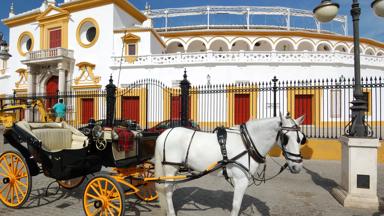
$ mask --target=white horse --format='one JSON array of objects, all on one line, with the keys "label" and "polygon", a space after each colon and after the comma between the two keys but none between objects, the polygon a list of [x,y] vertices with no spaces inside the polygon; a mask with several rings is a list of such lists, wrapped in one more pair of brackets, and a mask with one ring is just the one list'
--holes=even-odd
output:
[{"label": "white horse", "polygon": [[[306,137],[300,130],[299,125],[304,121],[304,116],[295,120],[289,117],[279,117],[256,120],[250,120],[244,124],[246,132],[251,149],[247,149],[239,127],[232,130],[227,130],[227,138],[226,147],[229,160],[243,153],[243,155],[236,159],[236,163],[231,163],[226,166],[228,176],[232,181],[234,188],[234,193],[231,216],[238,216],[244,194],[251,180],[251,175],[255,174],[259,165],[257,161],[247,155],[252,153],[252,145],[261,157],[265,157],[275,144],[281,148],[286,159],[289,168],[292,173],[299,173],[302,167],[302,158],[300,152],[300,145],[305,143]],[[202,172],[216,162],[223,160],[223,156],[218,141],[216,133],[198,132],[190,129],[180,128],[169,129],[163,132],[156,141],[155,158],[155,173],[156,177],[167,176],[175,176],[180,168],[179,164],[185,163],[191,170]],[[173,183],[166,182],[161,184],[156,184],[162,209],[167,215],[171,216],[175,215],[172,198],[174,187]],[[164,161],[172,163],[163,163]]]}]

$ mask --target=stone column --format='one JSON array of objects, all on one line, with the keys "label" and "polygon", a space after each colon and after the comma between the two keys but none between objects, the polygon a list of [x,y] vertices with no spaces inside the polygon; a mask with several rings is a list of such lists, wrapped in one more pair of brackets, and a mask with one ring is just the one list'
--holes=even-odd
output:
[{"label": "stone column", "polygon": [[377,150],[380,144],[378,139],[368,138],[354,138],[342,136],[340,140],[342,144],[341,185],[332,189],[331,193],[343,206],[348,207],[378,209],[379,207],[379,202],[377,194]]},{"label": "stone column", "polygon": [[[28,86],[27,93],[30,98],[36,95],[36,90],[37,86],[36,85],[36,76],[37,78],[36,72],[37,72],[35,67],[31,66],[28,66]],[[25,113],[25,119],[28,121],[32,121],[33,119],[33,111],[30,107]]]},{"label": "stone column", "polygon": [[62,63],[60,63],[58,64],[59,80],[59,84],[58,82],[59,91],[61,94],[65,92],[66,90],[66,71],[67,69],[66,64]]}]

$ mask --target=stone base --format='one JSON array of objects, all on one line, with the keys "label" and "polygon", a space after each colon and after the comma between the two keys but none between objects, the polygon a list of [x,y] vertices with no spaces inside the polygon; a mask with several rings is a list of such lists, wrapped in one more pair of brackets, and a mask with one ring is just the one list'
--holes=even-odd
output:
[{"label": "stone base", "polygon": [[332,189],[331,193],[339,203],[345,207],[360,208],[364,208],[368,209],[379,210],[379,201],[377,196],[371,195],[351,194],[344,190],[342,187],[339,186]]}]

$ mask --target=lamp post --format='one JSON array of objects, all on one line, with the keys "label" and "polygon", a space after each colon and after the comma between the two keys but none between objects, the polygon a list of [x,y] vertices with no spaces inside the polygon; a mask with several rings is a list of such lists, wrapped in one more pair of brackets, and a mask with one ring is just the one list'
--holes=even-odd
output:
[{"label": "lamp post", "polygon": [[[352,116],[351,121],[346,127],[346,135],[339,138],[342,144],[341,179],[341,184],[331,190],[331,194],[345,207],[353,207],[378,209],[379,203],[377,192],[377,149],[380,145],[379,140],[368,137],[372,134],[365,120],[365,113],[367,110],[367,101],[364,96],[361,84],[360,57],[360,45],[359,22],[361,11],[358,0],[352,0],[351,14],[353,23],[354,59],[354,82],[353,99],[351,108]],[[330,2],[332,0],[322,0],[319,6],[314,9],[314,16],[321,22],[328,22],[335,18],[339,8],[339,4]],[[384,15],[384,0],[374,0],[371,5],[377,15],[383,17]]]},{"label": "lamp post", "polygon": [[[351,106],[352,116],[351,123],[347,126],[346,135],[353,137],[366,137],[370,135],[370,130],[365,121],[365,112],[367,112],[367,102],[362,91],[361,82],[360,59],[360,40],[359,23],[361,11],[358,0],[353,0],[351,11],[351,14],[353,22],[353,30],[354,52],[354,80],[355,84],[353,93],[354,99]],[[323,22],[328,22],[332,20],[336,17],[339,8],[339,4],[334,3],[330,0],[322,0],[320,4],[313,11],[315,16],[318,21]],[[384,0],[374,0],[371,5],[377,15],[383,17],[384,15]]]},{"label": "lamp post", "polygon": [[4,61],[4,62],[8,60],[11,56],[8,51],[8,46],[7,42],[3,39],[3,34],[4,33],[0,32],[0,59]]}]

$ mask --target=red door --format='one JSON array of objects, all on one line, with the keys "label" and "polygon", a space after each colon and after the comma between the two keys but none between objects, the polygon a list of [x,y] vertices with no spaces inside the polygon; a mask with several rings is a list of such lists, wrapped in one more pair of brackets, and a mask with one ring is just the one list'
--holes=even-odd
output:
[{"label": "red door", "polygon": [[136,96],[131,96],[129,97],[123,97],[122,102],[122,112],[121,110],[123,120],[133,120],[139,123],[140,117],[140,97]]},{"label": "red door", "polygon": [[297,118],[303,115],[305,115],[305,118],[303,124],[306,125],[311,125],[312,123],[312,95],[295,95],[295,118]]},{"label": "red door", "polygon": [[250,116],[250,95],[248,94],[235,94],[235,106],[234,110],[235,114],[235,122],[233,123],[237,124],[235,125],[244,123],[249,120]]},{"label": "red door", "polygon": [[180,119],[181,115],[181,97],[179,96],[172,96],[171,107],[171,119]]},{"label": "red door", "polygon": [[[171,119],[181,119],[181,96],[172,96],[171,107]],[[191,100],[189,96],[188,105],[188,113],[187,115],[190,119],[191,115]]]},{"label": "red door", "polygon": [[86,99],[82,99],[81,102],[82,107],[81,120],[82,124],[87,124],[90,118],[95,118],[94,113],[94,99],[92,98],[88,98]]},{"label": "red door", "polygon": [[46,106],[48,108],[52,108],[55,103],[57,103],[57,99],[58,83],[58,77],[56,76],[52,76],[48,81],[46,87],[46,93],[47,97]]},{"label": "red door", "polygon": [[50,42],[50,46],[48,47],[52,48],[61,47],[61,29],[54,29],[56,30],[52,30],[49,32],[50,36],[49,38]]}]

